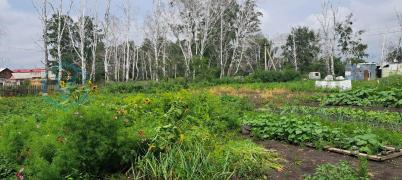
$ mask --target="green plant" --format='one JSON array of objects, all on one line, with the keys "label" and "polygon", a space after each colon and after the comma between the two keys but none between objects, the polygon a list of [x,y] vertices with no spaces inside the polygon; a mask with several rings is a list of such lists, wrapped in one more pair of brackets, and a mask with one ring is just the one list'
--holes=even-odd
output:
[{"label": "green plant", "polygon": [[3,155],[0,154],[0,179],[5,179],[10,177],[14,175],[16,171],[16,164],[12,161],[8,159]]},{"label": "green plant", "polygon": [[287,71],[257,71],[252,74],[249,76],[247,78],[249,82],[261,82],[265,83],[270,82],[285,82],[297,80],[301,79],[301,74],[297,72],[289,70],[285,70]]},{"label": "green plant", "polygon": [[309,143],[315,145],[316,148],[320,148],[328,145],[339,148],[352,150],[356,150],[360,152],[371,154],[375,154],[383,151],[383,147],[382,140],[377,135],[370,133],[370,131],[366,129],[362,130],[356,129],[351,130],[340,127],[333,127],[325,125],[318,119],[312,116],[298,117],[291,115],[278,115],[267,113],[255,116],[253,118],[245,117],[244,124],[251,125],[252,127],[252,133],[257,137],[263,139],[274,139],[297,144],[304,144]]},{"label": "green plant", "polygon": [[[148,178],[177,177],[201,179],[226,179],[230,177],[236,177],[243,178],[247,176],[260,177],[265,171],[275,169],[277,165],[277,153],[269,152],[251,142],[245,142],[237,139],[237,131],[240,126],[239,117],[243,116],[244,112],[253,109],[244,98],[224,96],[213,96],[207,93],[181,90],[176,92],[170,92],[139,94],[110,94],[103,92],[93,94],[90,100],[80,105],[65,109],[54,107],[45,100],[39,97],[8,98],[0,102],[1,108],[15,104],[15,108],[0,109],[1,118],[0,129],[0,154],[13,165],[12,169],[14,173],[18,167],[23,166],[26,177],[30,179],[101,179],[113,176],[124,177],[124,172],[131,167],[135,168],[136,175]],[[240,163],[246,159],[248,164]],[[166,85],[167,89],[174,86]],[[157,85],[153,91],[161,86]],[[54,99],[60,98],[55,95]]]},{"label": "green plant", "polygon": [[212,158],[208,147],[201,143],[194,143],[186,145],[177,145],[165,153],[160,152],[155,154],[153,153],[149,153],[138,159],[138,163],[134,164],[128,172],[136,179],[143,179],[141,178],[150,179],[228,179],[234,174],[229,169],[230,164],[226,162],[222,162],[223,164],[218,163]]},{"label": "green plant", "polygon": [[395,112],[379,111],[365,110],[356,108],[344,107],[335,107],[337,108],[329,107],[316,107],[302,106],[298,106],[288,105],[290,106],[276,107],[268,107],[267,106],[268,110],[283,114],[290,114],[288,113],[297,114],[303,116],[309,115],[319,117],[323,119],[340,122],[348,122],[361,123],[370,126],[374,128],[383,128],[388,129],[394,131],[401,131],[402,121],[402,117],[400,113]]},{"label": "green plant", "polygon": [[363,179],[369,179],[368,162],[367,158],[361,157],[359,157],[359,164],[357,169],[357,173],[360,178]]},{"label": "green plant", "polygon": [[402,86],[402,75],[394,75],[384,78],[382,78],[379,83],[378,88],[380,90],[390,90],[394,88],[401,88]]},{"label": "green plant", "polygon": [[281,158],[275,153],[267,150],[255,144],[249,140],[232,140],[222,145],[218,145],[212,155],[213,158],[218,161],[221,161],[221,163],[227,163],[230,171],[234,172],[234,175],[238,177],[246,177],[249,179],[251,179],[263,176],[267,172],[273,169],[278,170],[282,170],[282,166],[277,161]]},{"label": "green plant", "polygon": [[325,164],[321,165],[316,169],[314,174],[313,175],[309,175],[304,178],[306,180],[342,180],[346,179],[351,180],[358,180],[362,179],[356,172],[347,162],[343,161],[342,161],[337,164]]},{"label": "green plant", "polygon": [[358,89],[358,90],[336,93],[322,99],[321,101],[323,105],[333,105],[337,106],[342,105],[367,106],[374,106],[395,107],[400,107],[400,102],[402,99],[401,89],[393,89],[386,91],[379,91],[375,89]]},{"label": "green plant", "polygon": [[369,132],[357,131],[355,131],[355,134],[358,134],[348,139],[348,143],[349,149],[353,149],[353,147],[357,147],[360,152],[369,153],[367,154],[372,154],[376,152],[381,152],[379,151],[383,150],[382,145],[379,141],[379,139],[376,135]]}]

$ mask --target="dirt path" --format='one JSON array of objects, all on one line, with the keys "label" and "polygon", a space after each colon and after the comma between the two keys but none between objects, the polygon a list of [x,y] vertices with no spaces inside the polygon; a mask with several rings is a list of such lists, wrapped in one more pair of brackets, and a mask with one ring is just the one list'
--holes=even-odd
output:
[{"label": "dirt path", "polygon": [[[303,176],[314,173],[314,169],[319,165],[325,163],[337,163],[342,160],[348,161],[351,164],[356,167],[358,166],[359,160],[354,157],[342,155],[341,154],[324,151],[320,151],[312,148],[304,147],[297,146],[275,141],[261,141],[257,143],[262,145],[268,149],[277,151],[284,160],[285,161],[281,163],[284,165],[284,170],[281,172],[274,172],[270,173],[270,179],[275,179],[283,180],[281,179],[292,180],[303,179]],[[385,180],[396,180],[402,179],[402,157],[384,162],[379,162],[369,161],[369,169],[370,175],[372,179]]]}]

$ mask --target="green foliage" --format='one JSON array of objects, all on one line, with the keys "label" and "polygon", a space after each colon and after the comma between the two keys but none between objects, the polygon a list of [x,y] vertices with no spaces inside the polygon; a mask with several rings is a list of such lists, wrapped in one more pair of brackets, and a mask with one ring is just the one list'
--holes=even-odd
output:
[{"label": "green foliage", "polygon": [[[287,64],[291,66],[295,66],[294,63],[294,56],[293,54],[295,50],[297,54],[298,66],[300,72],[306,73],[312,70],[312,66],[314,62],[318,60],[318,54],[320,50],[318,41],[319,41],[318,35],[312,30],[307,27],[296,27],[298,28],[293,28],[291,34],[287,38],[286,44],[282,48],[284,51],[283,56],[288,60]],[[296,47],[296,49],[293,48]]]},{"label": "green foliage", "polygon": [[278,158],[276,153],[268,152],[263,148],[256,145],[250,141],[242,140],[232,140],[226,143],[210,146],[205,140],[200,139],[196,142],[186,143],[173,146],[171,150],[164,153],[150,153],[140,158],[137,164],[132,168],[133,176],[138,177],[142,177],[148,179],[227,179],[231,177],[245,177],[249,178],[262,176],[269,170],[282,168],[277,162]]},{"label": "green foliage", "polygon": [[351,180],[359,180],[366,179],[366,178],[357,173],[356,170],[351,167],[347,162],[343,161],[340,162],[336,164],[325,164],[321,165],[318,167],[313,175],[306,176],[304,179],[307,180],[342,180],[346,179]]},{"label": "green foliage", "polygon": [[248,77],[247,76],[248,82],[261,82],[265,83],[272,82],[284,82],[293,81],[301,79],[301,74],[297,72],[290,70],[286,70],[288,71],[257,71],[253,73]]},{"label": "green foliage", "polygon": [[249,140],[245,140],[241,141],[237,140],[232,140],[220,146],[213,152],[212,157],[218,161],[222,161],[231,165],[228,166],[229,170],[239,177],[246,177],[250,179],[256,178],[264,175],[273,169],[280,170],[283,168],[277,162],[279,158],[276,153],[268,151],[262,147],[256,145]]},{"label": "green foliage", "polygon": [[307,115],[303,117],[288,115],[281,115],[281,116],[268,113],[255,116],[251,118],[246,117],[243,123],[252,126],[252,133],[257,137],[263,139],[274,139],[297,144],[306,144],[308,143],[313,144],[318,148],[328,145],[334,147],[358,151],[370,154],[375,154],[383,151],[383,147],[382,140],[376,135],[371,133],[370,131],[357,129],[353,131],[348,130],[341,127],[337,128],[325,125],[311,116]]},{"label": "green foliage", "polygon": [[339,36],[338,43],[338,47],[342,48],[341,49],[342,54],[345,56],[347,61],[352,63],[353,64],[361,63],[365,61],[362,59],[368,56],[368,54],[364,51],[366,51],[368,46],[362,42],[361,35],[365,32],[361,30],[359,31],[354,33],[353,30],[353,26],[352,28],[353,23],[352,18],[353,18],[353,14],[349,14],[348,16],[347,14],[345,21],[341,23],[337,23],[336,28],[336,32]]},{"label": "green foliage", "polygon": [[348,139],[349,140],[347,144],[348,144],[349,148],[350,149],[354,150],[354,147],[357,147],[359,152],[363,152],[369,154],[373,154],[376,152],[380,152],[382,149],[382,145],[379,140],[378,136],[369,132],[363,132],[355,131],[355,134],[358,134],[353,137]]},{"label": "green foliage", "polygon": [[398,46],[393,46],[395,47],[391,47],[390,51],[389,49],[387,56],[386,54],[386,61],[390,63],[401,63],[402,61],[402,47]]},{"label": "green foliage", "polygon": [[324,97],[321,101],[323,105],[336,105],[334,106],[342,105],[365,106],[373,106],[396,107],[402,107],[402,93],[401,89],[392,89],[388,91],[379,91],[375,89],[359,89],[357,90],[349,91],[345,92],[341,92]]},{"label": "green foliage", "polygon": [[76,158],[80,165],[77,169],[93,174],[101,174],[101,172],[107,172],[114,169],[116,164],[120,163],[120,157],[117,155],[118,151],[117,134],[122,124],[121,122],[115,120],[112,114],[101,109],[91,107],[93,108],[80,108],[80,110],[67,114],[62,121],[63,121],[63,132],[67,139],[65,143],[65,148],[75,154],[69,158]]},{"label": "green foliage", "polygon": [[[105,94],[91,95],[91,100],[74,108],[66,109],[53,108],[45,101],[34,101],[38,107],[46,108],[52,111],[40,111],[17,115],[23,108],[29,108],[30,102],[24,102],[29,105],[18,105],[15,109],[2,112],[7,113],[12,111],[0,126],[0,154],[5,158],[0,160],[12,166],[1,167],[1,172],[7,173],[16,172],[18,167],[24,166],[27,179],[98,179],[128,170],[131,166],[137,176],[149,178],[161,178],[168,177],[204,179],[227,179],[234,176],[239,177],[252,176],[259,177],[267,170],[279,167],[276,153],[267,152],[249,141],[238,140],[235,135],[240,125],[239,119],[250,106],[241,98],[224,96],[220,97],[202,93],[191,93],[187,91],[179,91],[172,93],[140,94],[133,95],[125,94],[115,95]],[[12,104],[22,99],[9,99],[5,105]],[[40,114],[38,120],[35,114]],[[249,150],[245,147],[254,147]],[[243,165],[242,160],[248,163]]]},{"label": "green foliage", "polygon": [[394,112],[369,111],[361,109],[355,108],[340,107],[332,108],[319,107],[299,106],[285,106],[275,110],[283,114],[290,114],[288,113],[297,114],[303,116],[309,115],[313,116],[317,116],[327,120],[343,122],[357,122],[365,124],[375,128],[384,128],[389,129],[395,131],[400,131],[402,126],[402,117],[400,113]]},{"label": "green foliage", "polygon": [[108,84],[104,86],[103,91],[106,93],[150,93],[167,92],[178,91],[180,90],[188,87],[188,83],[187,80],[183,79],[174,79],[176,80],[171,80],[158,82],[146,81],[137,82],[121,83],[108,83]]},{"label": "green foliage", "polygon": [[270,114],[265,115],[260,115],[251,120],[246,120],[245,124],[251,125],[253,128],[253,134],[260,138],[265,139],[274,139],[278,140],[285,141],[297,144],[314,143],[328,143],[332,141],[338,141],[343,135],[336,129],[330,129],[329,127],[325,126],[318,122],[309,121],[308,119],[299,119],[292,117],[281,117]]},{"label": "green foliage", "polygon": [[139,159],[130,172],[136,179],[143,179],[141,178],[150,179],[229,179],[234,174],[227,169],[230,165],[224,161],[222,165],[214,161],[214,159],[210,156],[209,147],[199,143],[194,143],[190,145],[185,145],[175,146],[169,151],[165,153],[161,153],[153,154],[149,153]]},{"label": "green foliage", "polygon": [[4,156],[0,154],[0,179],[5,179],[10,177],[14,175],[15,174],[16,164],[12,161],[8,159]]},{"label": "green foliage", "polygon": [[[301,74],[291,70],[287,70],[285,71],[257,71],[245,77],[240,76],[232,77],[225,77],[221,79],[211,78],[207,78],[199,79],[195,81],[190,81],[182,78],[165,80],[165,81],[156,82],[148,81],[141,81],[125,83],[109,83],[103,87],[103,92],[108,93],[153,93],[170,92],[179,91],[183,89],[187,89],[205,87],[216,86],[214,85],[230,84],[241,85],[249,83],[255,83],[257,84],[278,82],[276,83],[291,82],[295,82],[294,88],[303,89],[303,84],[306,82],[296,81],[301,79]],[[313,90],[315,85],[309,82],[310,89]],[[301,85],[299,88],[296,84]]]},{"label": "green foliage", "polygon": [[368,160],[367,159],[363,157],[359,157],[359,163],[357,171],[358,176],[362,179],[369,179],[368,162]]},{"label": "green foliage", "polygon": [[202,81],[202,80],[206,81],[210,81],[219,77],[219,73],[218,69],[214,67],[210,67],[208,63],[210,63],[209,62],[208,58],[202,57],[193,57],[192,61],[193,63],[193,68],[195,69],[195,73],[196,81]]},{"label": "green foliage", "polygon": [[394,75],[389,77],[383,78],[381,79],[379,84],[378,87],[379,90],[392,90],[394,88],[401,88],[402,86],[402,75]]}]

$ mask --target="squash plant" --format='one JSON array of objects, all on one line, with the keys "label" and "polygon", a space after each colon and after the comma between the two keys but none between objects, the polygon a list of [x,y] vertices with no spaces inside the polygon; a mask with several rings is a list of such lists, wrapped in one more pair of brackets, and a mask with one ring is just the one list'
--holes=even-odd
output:
[{"label": "squash plant", "polygon": [[343,149],[356,150],[363,153],[374,154],[381,152],[382,148],[381,140],[374,134],[370,132],[365,132],[362,130],[357,130],[350,134],[342,129],[329,127],[313,120],[311,116],[300,117],[288,115],[277,115],[268,113],[261,115],[253,116],[252,118],[248,117],[244,117],[244,124],[252,126],[252,134],[258,138],[265,139],[271,139],[283,141],[296,144],[304,144],[309,143],[313,144],[318,148],[327,145]]},{"label": "squash plant", "polygon": [[386,91],[380,91],[376,89],[361,89],[333,94],[320,100],[323,105],[336,105],[334,106],[342,105],[365,106],[372,106],[395,107],[401,107],[402,103],[402,89],[393,89]]}]

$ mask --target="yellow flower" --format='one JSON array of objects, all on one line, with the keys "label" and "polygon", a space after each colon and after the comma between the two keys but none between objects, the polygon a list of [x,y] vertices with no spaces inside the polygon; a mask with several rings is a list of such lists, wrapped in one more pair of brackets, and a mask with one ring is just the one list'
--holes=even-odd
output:
[{"label": "yellow flower", "polygon": [[89,80],[88,83],[90,86],[93,84],[91,80]]},{"label": "yellow flower", "polygon": [[60,87],[64,88],[66,85],[67,84],[63,81],[60,82]]},{"label": "yellow flower", "polygon": [[144,100],[144,104],[150,104],[151,102],[152,101],[148,98],[147,98],[145,99]]},{"label": "yellow flower", "polygon": [[180,143],[183,143],[185,138],[185,135],[184,134],[180,134],[180,138],[179,139]]},{"label": "yellow flower", "polygon": [[156,147],[156,146],[152,144],[150,145],[149,146],[148,151],[153,151]]},{"label": "yellow flower", "polygon": [[91,86],[91,90],[94,91],[98,90],[97,89],[97,86],[95,85],[93,86]]}]

